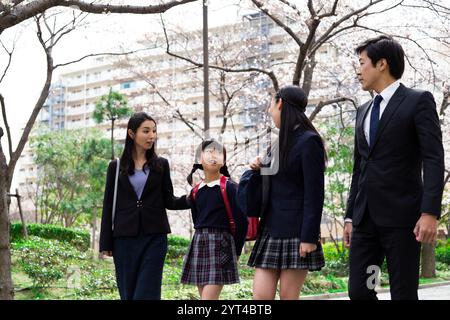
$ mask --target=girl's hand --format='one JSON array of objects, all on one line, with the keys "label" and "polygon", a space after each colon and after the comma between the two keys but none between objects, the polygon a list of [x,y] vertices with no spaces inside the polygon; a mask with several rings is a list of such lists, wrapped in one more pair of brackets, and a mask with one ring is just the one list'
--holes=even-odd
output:
[{"label": "girl's hand", "polygon": [[103,251],[101,252],[103,256],[105,256],[112,257],[113,253],[112,255],[112,251]]},{"label": "girl's hand", "polygon": [[253,170],[260,170],[261,165],[262,165],[260,156],[257,156],[257,157],[253,159],[250,163],[250,168]]},{"label": "girl's hand", "polygon": [[315,251],[317,248],[317,244],[309,243],[301,243],[300,245],[299,252],[301,257],[306,257],[306,254]]}]

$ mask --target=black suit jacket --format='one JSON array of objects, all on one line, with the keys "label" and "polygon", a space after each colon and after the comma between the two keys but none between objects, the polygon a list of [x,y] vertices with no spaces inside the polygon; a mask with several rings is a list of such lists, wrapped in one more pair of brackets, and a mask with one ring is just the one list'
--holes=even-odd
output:
[{"label": "black suit jacket", "polygon": [[114,227],[114,231],[112,231],[112,209],[115,177],[117,161],[111,161],[107,171],[106,183],[104,196],[103,209],[100,238],[100,251],[113,251],[113,237],[122,237],[137,236],[141,225],[145,234],[154,233],[171,233],[165,208],[174,210],[189,209],[190,207],[185,195],[179,198],[173,195],[173,186],[171,181],[169,164],[166,159],[160,157],[156,160],[160,163],[161,170],[151,170],[144,188],[140,200],[137,196],[127,174],[120,174],[118,182],[117,200]]},{"label": "black suit jacket", "polygon": [[442,142],[442,136],[434,98],[430,92],[412,89],[408,88],[401,84],[392,97],[385,109],[380,120],[374,144],[370,148],[365,138],[363,125],[372,101],[363,104],[357,111],[355,130],[354,165],[350,192],[347,204],[346,218],[352,218],[355,226],[359,225],[367,207],[373,220],[378,226],[395,227],[413,227],[422,213],[430,213],[440,218],[443,187],[444,165],[444,154]]},{"label": "black suit jacket", "polygon": [[[270,236],[278,238],[299,237],[302,242],[317,243],[320,236],[320,228],[324,199],[324,175],[325,161],[323,145],[320,136],[310,131],[303,132],[299,128],[293,132],[294,138],[288,157],[288,163],[287,168],[280,168],[277,174],[270,176],[261,176],[260,171],[247,170],[241,178],[238,191],[239,203],[248,216],[254,216],[261,212],[261,227],[266,226]],[[263,182],[264,177],[269,179]]]}]

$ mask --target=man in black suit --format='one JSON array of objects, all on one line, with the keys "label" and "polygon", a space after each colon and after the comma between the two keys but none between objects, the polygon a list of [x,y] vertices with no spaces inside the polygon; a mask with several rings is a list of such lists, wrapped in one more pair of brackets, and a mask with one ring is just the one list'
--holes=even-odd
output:
[{"label": "man in black suit", "polygon": [[381,36],[364,42],[356,49],[360,64],[358,76],[364,90],[374,91],[374,98],[360,107],[357,112],[355,130],[354,166],[345,219],[344,242],[350,249],[349,295],[351,299],[377,299],[373,278],[386,256],[389,275],[391,299],[418,299],[418,287],[421,243],[433,243],[437,234],[437,221],[440,217],[444,170],[444,155],[441,131],[434,98],[430,92],[408,88],[399,82],[404,70],[404,52],[399,43],[389,37]]}]

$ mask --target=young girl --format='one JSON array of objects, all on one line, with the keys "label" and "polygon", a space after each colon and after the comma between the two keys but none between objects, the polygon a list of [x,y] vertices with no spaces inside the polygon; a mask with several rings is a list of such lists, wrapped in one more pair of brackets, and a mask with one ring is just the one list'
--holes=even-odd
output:
[{"label": "young girl", "polygon": [[[277,168],[270,175],[262,176],[260,171],[262,167],[260,158],[255,159],[250,166],[252,170],[246,171],[241,178],[239,189],[240,198],[242,188],[250,193],[257,188],[264,191],[262,197],[255,196],[262,204],[260,230],[247,265],[256,267],[253,288],[253,299],[274,300],[278,283],[280,283],[280,299],[298,299],[308,271],[320,270],[324,265],[324,259],[320,241],[320,227],[324,196],[324,173],[326,157],[322,140],[318,133],[305,114],[307,98],[303,90],[297,86],[287,86],[280,89],[272,100],[269,112],[276,127],[280,128],[277,146],[270,151],[273,157],[270,168]],[[251,200],[245,205],[255,207]],[[268,181],[264,186],[263,181]],[[262,199],[267,199],[265,204]]]},{"label": "young girl", "polygon": [[[195,231],[189,250],[184,261],[181,282],[185,284],[197,285],[201,300],[217,300],[224,285],[239,282],[237,262],[244,244],[247,231],[247,218],[239,208],[236,197],[237,185],[230,180],[225,178],[230,176],[226,165],[226,152],[222,145],[214,140],[205,140],[197,150],[196,162],[187,180],[192,186],[192,175],[198,169],[204,170],[205,179],[192,190],[190,196],[192,214]],[[227,204],[223,197],[221,189],[223,186],[226,193],[234,222],[236,227],[231,226],[226,206]]]},{"label": "young girl", "polygon": [[178,198],[174,197],[168,160],[157,156],[156,151],[157,130],[155,120],[143,112],[135,114],[129,119],[124,151],[120,159],[115,217],[112,222],[112,212],[117,162],[112,160],[108,167],[104,199],[100,238],[100,250],[104,255],[113,256],[116,270],[117,283],[121,299],[125,300],[146,299],[160,299],[163,267],[167,249],[167,235],[170,231],[167,215],[165,209],[186,209],[190,208],[185,196]]}]

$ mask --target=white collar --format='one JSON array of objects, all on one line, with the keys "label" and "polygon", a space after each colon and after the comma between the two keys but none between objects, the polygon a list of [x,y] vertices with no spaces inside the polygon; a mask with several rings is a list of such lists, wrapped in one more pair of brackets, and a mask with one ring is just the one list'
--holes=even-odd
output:
[{"label": "white collar", "polygon": [[200,184],[198,189],[199,189],[205,186],[212,187],[216,186],[220,186],[220,177],[219,179],[206,183],[203,180]]},{"label": "white collar", "polygon": [[380,93],[378,94],[382,96],[383,100],[386,104],[388,104],[390,100],[400,85],[400,79],[397,80],[388,86]]}]

